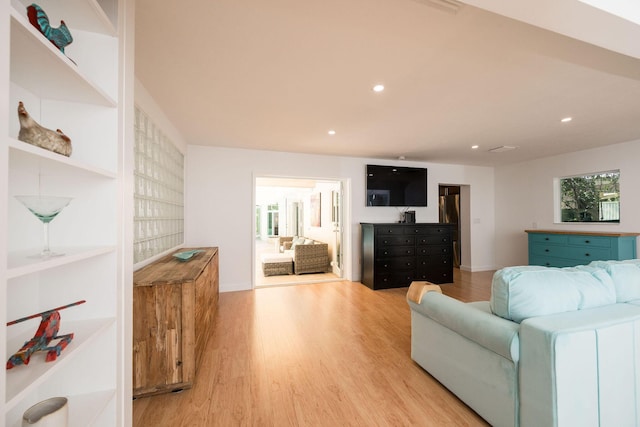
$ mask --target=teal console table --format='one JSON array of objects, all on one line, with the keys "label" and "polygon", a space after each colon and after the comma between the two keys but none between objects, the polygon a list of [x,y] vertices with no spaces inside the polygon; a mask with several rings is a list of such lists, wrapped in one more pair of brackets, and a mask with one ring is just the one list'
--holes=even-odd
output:
[{"label": "teal console table", "polygon": [[525,230],[528,234],[528,249],[529,265],[537,265],[555,267],[566,267],[587,264],[595,260],[621,260],[637,258],[636,245],[637,237],[640,233],[620,233],[571,231]]}]

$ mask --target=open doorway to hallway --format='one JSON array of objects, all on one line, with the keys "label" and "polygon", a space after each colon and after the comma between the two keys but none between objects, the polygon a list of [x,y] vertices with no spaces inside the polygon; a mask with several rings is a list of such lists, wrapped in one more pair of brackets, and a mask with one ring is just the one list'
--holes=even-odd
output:
[{"label": "open doorway to hallway", "polygon": [[460,240],[461,232],[460,201],[460,186],[452,185],[439,185],[439,222],[456,225],[453,232],[453,253],[454,267],[460,268],[461,250]]},{"label": "open doorway to hallway", "polygon": [[326,179],[311,179],[280,177],[259,177],[255,181],[255,236],[254,259],[254,288],[278,285],[302,284],[341,280],[343,276],[343,251],[342,202],[343,186],[341,181]]},{"label": "open doorway to hallway", "polygon": [[441,183],[439,186],[439,222],[458,224],[454,233],[454,266],[463,270],[471,271],[471,186],[467,185],[447,184]]}]

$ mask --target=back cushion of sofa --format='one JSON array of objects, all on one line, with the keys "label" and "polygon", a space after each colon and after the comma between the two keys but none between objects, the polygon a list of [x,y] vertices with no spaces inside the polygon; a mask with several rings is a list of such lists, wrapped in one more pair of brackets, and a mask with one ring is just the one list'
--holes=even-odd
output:
[{"label": "back cushion of sofa", "polygon": [[617,302],[627,302],[635,300],[640,300],[640,260],[636,259],[621,261],[593,261],[588,265],[595,267],[602,268],[608,272],[613,281],[616,291]]},{"label": "back cushion of sofa", "polygon": [[303,237],[297,237],[297,236],[293,238],[291,248],[289,249],[293,249],[298,245],[304,244],[305,238]]},{"label": "back cushion of sofa", "polygon": [[537,266],[522,266],[520,267],[507,267],[496,272],[493,277],[490,304],[492,312],[499,316],[519,323],[526,318],[578,310],[616,303],[616,292],[611,278],[604,269],[582,266],[567,268],[552,268]]}]

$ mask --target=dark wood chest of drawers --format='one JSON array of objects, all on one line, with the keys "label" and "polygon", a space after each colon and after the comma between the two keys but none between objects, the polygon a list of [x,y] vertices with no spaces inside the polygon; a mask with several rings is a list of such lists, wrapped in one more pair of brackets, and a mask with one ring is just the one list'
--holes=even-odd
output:
[{"label": "dark wood chest of drawers", "polygon": [[393,223],[385,224],[361,223],[362,238],[361,259],[361,282],[372,289],[382,289],[408,286],[413,281],[428,281],[439,284],[453,282],[453,246],[452,241],[453,225],[448,224],[430,223],[405,224]]}]

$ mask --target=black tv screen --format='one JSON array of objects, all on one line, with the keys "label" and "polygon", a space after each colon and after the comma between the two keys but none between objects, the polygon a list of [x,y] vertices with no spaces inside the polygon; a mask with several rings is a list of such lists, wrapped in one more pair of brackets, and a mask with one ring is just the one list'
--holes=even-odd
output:
[{"label": "black tv screen", "polygon": [[389,166],[375,165],[367,165],[366,178],[367,202],[367,206],[427,207],[427,168]]}]

